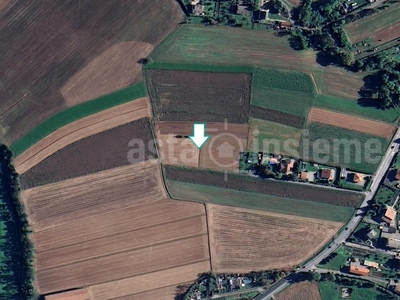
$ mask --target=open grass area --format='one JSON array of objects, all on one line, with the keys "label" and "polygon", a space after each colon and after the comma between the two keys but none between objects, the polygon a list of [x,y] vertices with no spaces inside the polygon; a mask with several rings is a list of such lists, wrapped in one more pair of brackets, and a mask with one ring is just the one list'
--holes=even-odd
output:
[{"label": "open grass area", "polygon": [[325,95],[320,94],[315,96],[314,101],[314,106],[329,109],[331,110],[359,116],[382,121],[389,123],[394,123],[397,119],[399,117],[400,111],[399,109],[394,109],[382,110],[371,107],[367,107],[361,106],[357,103],[357,100],[353,100],[337,97]]},{"label": "open grass area", "polygon": [[205,203],[209,203],[260,210],[292,215],[338,222],[346,222],[352,216],[353,208],[344,207],[322,203],[278,197],[249,192],[240,191],[203,185],[170,180],[166,180],[168,191],[173,198],[185,200],[190,200]]},{"label": "open grass area", "polygon": [[294,144],[297,140],[299,143],[302,132],[302,129],[296,128],[273,122],[251,118],[249,121],[250,127],[248,141],[248,149],[253,152],[257,152],[261,151],[269,153],[279,153],[283,155],[295,156],[298,147]]},{"label": "open grass area", "polygon": [[350,254],[343,246],[340,246],[334,253],[336,254],[333,258],[329,260],[325,263],[322,263],[318,266],[325,269],[337,270],[340,270],[341,266],[344,266]]},{"label": "open grass area", "polygon": [[[388,299],[384,297],[388,295],[382,293],[375,289],[367,288],[361,288],[354,286],[350,287],[351,291],[351,300],[365,300]],[[338,285],[333,282],[328,281],[318,282],[321,298],[323,300],[341,300],[341,289]]]},{"label": "open grass area", "polygon": [[302,141],[300,144],[300,153],[304,160],[309,160],[328,165],[345,167],[355,171],[371,174],[375,172],[382,157],[385,153],[390,141],[384,138],[349,130],[317,123],[311,123],[309,127],[309,136],[303,134]]},{"label": "open grass area", "polygon": [[55,115],[54,115],[34,128],[25,135],[10,146],[11,151],[17,156],[46,136],[57,129],[61,128],[61,127],[79,119],[98,112],[130,101],[145,96],[146,92],[143,83],[137,84],[121,90],[75,106],[66,109]]},{"label": "open grass area", "polygon": [[400,5],[399,3],[395,3],[388,8],[384,10],[361,19],[355,21],[345,26],[345,29],[352,43],[355,43],[363,40],[367,38],[372,38],[376,45],[385,42],[394,38],[397,36],[400,36],[400,32],[398,30],[400,26],[395,27],[395,25],[399,25]]},{"label": "open grass area", "polygon": [[305,73],[299,72],[280,71],[268,69],[264,69],[256,68],[253,73],[252,90],[252,95],[251,104],[262,107],[300,116],[305,117],[312,102],[315,90],[313,83],[309,75]]}]

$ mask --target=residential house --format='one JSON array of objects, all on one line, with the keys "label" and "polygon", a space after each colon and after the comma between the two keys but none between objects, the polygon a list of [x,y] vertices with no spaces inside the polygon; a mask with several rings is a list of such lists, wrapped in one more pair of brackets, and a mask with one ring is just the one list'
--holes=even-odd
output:
[{"label": "residential house", "polygon": [[298,176],[299,180],[307,180],[308,172],[305,172],[303,171],[299,173]]},{"label": "residential house", "polygon": [[399,249],[400,247],[400,234],[396,232],[394,233],[390,233],[382,232],[381,237],[382,239],[386,240],[387,246],[390,248],[395,249]]},{"label": "residential house", "polygon": [[358,173],[350,173],[349,175],[349,179],[354,183],[362,183],[363,181],[363,175]]},{"label": "residential house", "polygon": [[377,269],[379,268],[379,264],[376,262],[365,260],[364,259],[364,264],[363,262],[364,266],[365,266]]},{"label": "residential house", "polygon": [[294,166],[295,160],[293,159],[289,159],[291,160],[281,160],[280,165],[280,172],[289,175],[287,174],[291,174]]},{"label": "residential house", "polygon": [[335,172],[333,169],[322,169],[318,171],[317,175],[318,179],[323,180],[330,181],[334,180],[334,176]]},{"label": "residential house", "polygon": [[365,276],[369,275],[370,271],[369,269],[358,264],[352,263],[350,265],[349,272],[352,274],[360,275],[361,276]]},{"label": "residential house", "polygon": [[382,217],[382,221],[383,221],[390,225],[391,224],[392,224],[395,219],[397,213],[396,210],[391,207],[387,207],[385,211],[383,216]]}]

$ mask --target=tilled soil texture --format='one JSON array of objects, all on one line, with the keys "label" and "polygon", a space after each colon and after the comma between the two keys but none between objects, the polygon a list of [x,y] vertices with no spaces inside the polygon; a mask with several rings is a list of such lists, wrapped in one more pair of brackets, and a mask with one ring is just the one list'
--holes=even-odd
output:
[{"label": "tilled soil texture", "polygon": [[209,122],[223,122],[225,121],[233,123],[246,123],[248,119],[250,101],[251,79],[251,74],[241,73],[220,73],[198,72],[163,70],[146,70],[146,76],[148,80],[148,89],[152,103],[155,116],[157,120],[166,121],[186,121]]},{"label": "tilled soil texture", "polygon": [[[149,120],[144,118],[83,139],[71,144],[52,155],[25,173],[21,177],[21,183],[23,190],[37,186],[60,181],[93,173],[157,157],[154,149],[153,138],[150,126]],[[131,162],[128,160],[129,152],[134,160]],[[134,143],[129,146],[129,142],[135,139]]]},{"label": "tilled soil texture", "polygon": [[269,109],[259,107],[255,106],[251,106],[250,109],[250,116],[254,118],[261,119],[278,123],[285,125],[294,127],[299,128],[303,128],[303,127],[305,120],[304,118],[290,114]]},{"label": "tilled soil texture", "polygon": [[[87,93],[90,88],[100,86],[101,93],[107,93],[117,89],[135,79],[139,70],[136,66],[138,57],[146,57],[150,50],[175,29],[177,24],[183,20],[183,15],[177,2],[173,0],[157,0],[156,5],[153,1],[133,0],[109,0],[105,1],[91,0],[70,1],[58,0],[24,1],[20,0],[0,14],[0,51],[2,55],[0,62],[0,77],[2,81],[0,92],[0,134],[4,136],[6,142],[11,144],[42,121],[65,108],[66,104],[61,92],[62,88],[70,105],[94,96],[92,93]],[[70,85],[75,85],[77,77],[82,80],[76,87],[72,101],[70,93],[66,93]],[[84,80],[88,88],[82,86]],[[107,58],[105,64],[100,62]],[[90,73],[96,75],[87,77]],[[131,73],[126,69],[130,67]],[[94,67],[96,71],[91,73]]]},{"label": "tilled soil texture", "polygon": [[318,284],[319,283],[315,282],[303,281],[305,282],[301,282],[293,284],[279,294],[275,296],[276,300],[321,300],[321,296],[318,288]]},{"label": "tilled soil texture", "polygon": [[363,194],[352,192],[336,189],[331,189],[314,186],[310,184],[298,184],[287,182],[272,180],[264,180],[244,175],[229,174],[227,180],[224,173],[203,170],[190,168],[182,168],[171,166],[165,166],[165,174],[168,179],[199,184],[252,192],[271,195],[285,198],[298,199],[320,202],[349,207],[355,207],[360,203],[363,198]]},{"label": "tilled soil texture", "polygon": [[343,224],[308,218],[298,217],[246,209],[207,204],[208,219],[212,268],[216,273],[243,273],[260,270],[283,269],[289,269],[305,260],[326,244]]}]

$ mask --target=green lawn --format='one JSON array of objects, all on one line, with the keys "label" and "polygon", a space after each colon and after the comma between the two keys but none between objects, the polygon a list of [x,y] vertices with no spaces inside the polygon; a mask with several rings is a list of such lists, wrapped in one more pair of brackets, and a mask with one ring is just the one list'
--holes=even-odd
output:
[{"label": "green lawn", "polygon": [[268,211],[272,212],[325,220],[345,223],[353,215],[353,209],[345,207],[308,201],[291,199],[253,193],[202,185],[182,182],[170,180],[166,180],[167,187],[170,194],[173,198],[196,201],[204,203],[209,203],[246,208],[251,209]]},{"label": "green lawn", "polygon": [[316,95],[314,99],[314,106],[329,109],[331,110],[359,116],[378,120],[389,123],[395,122],[399,116],[400,110],[398,109],[392,109],[384,110],[376,109],[372,107],[363,107],[357,104],[357,100],[353,100],[336,97],[325,95]]},{"label": "green lawn", "polygon": [[[345,167],[352,170],[371,174],[375,172],[379,164],[381,158],[385,153],[390,141],[384,138],[345,129],[325,125],[317,123],[311,123],[309,127],[309,136],[303,134],[300,146],[300,153],[303,159],[317,162],[328,165]],[[314,151],[316,147],[320,154]],[[372,147],[375,151],[369,151]],[[307,148],[307,141],[309,145]],[[380,150],[378,146],[380,144]]]},{"label": "green lawn", "polygon": [[[318,282],[318,285],[321,297],[322,300],[342,300],[341,295],[341,288],[333,282],[328,281]],[[352,291],[350,299],[353,300],[368,300],[385,299],[386,295],[382,293],[375,289],[367,288],[350,287]]]},{"label": "green lawn", "polygon": [[[253,152],[257,152],[261,151],[271,153],[279,153],[284,155],[295,156],[298,149],[298,147],[290,141],[299,141],[303,130],[273,122],[252,118],[249,120],[250,132],[248,142],[248,149]],[[257,129],[258,135],[256,136],[252,135]]]},{"label": "green lawn", "polygon": [[251,104],[262,107],[296,115],[306,117],[310,106],[312,103],[315,91],[313,83],[309,75],[305,73],[293,71],[280,71],[269,69],[256,68],[253,73],[252,88],[252,93]]},{"label": "green lawn", "polygon": [[337,255],[327,262],[328,263],[318,265],[321,268],[335,270],[340,270],[341,266],[343,266],[345,265],[350,254],[349,253],[343,246],[340,246],[335,252]]},{"label": "green lawn", "polygon": [[75,106],[66,109],[44,121],[30,131],[25,135],[10,146],[10,148],[16,158],[17,156],[42,139],[54,131],[72,122],[87,116],[115,106],[119,105],[144,96],[147,94],[143,83],[139,83],[121,90]]}]

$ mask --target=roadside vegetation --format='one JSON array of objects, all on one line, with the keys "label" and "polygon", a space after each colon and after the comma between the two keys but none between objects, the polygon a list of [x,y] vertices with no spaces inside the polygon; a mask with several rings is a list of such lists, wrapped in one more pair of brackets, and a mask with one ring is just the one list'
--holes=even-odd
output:
[{"label": "roadside vegetation", "polygon": [[0,147],[0,246],[0,299],[31,300],[38,299],[33,284],[34,271],[33,264],[33,256],[34,251],[29,236],[30,232],[23,206],[19,200],[19,193],[20,189],[18,175],[11,164],[12,154],[3,144]]}]

